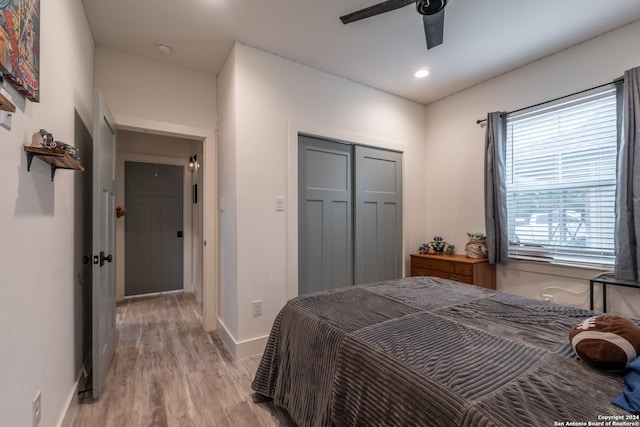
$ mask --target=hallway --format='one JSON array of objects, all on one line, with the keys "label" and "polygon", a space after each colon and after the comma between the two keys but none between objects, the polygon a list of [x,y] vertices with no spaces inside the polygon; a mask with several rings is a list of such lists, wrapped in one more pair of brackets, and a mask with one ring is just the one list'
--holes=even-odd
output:
[{"label": "hallway", "polygon": [[169,426],[281,426],[270,405],[252,403],[250,384],[260,359],[257,355],[234,363],[216,334],[208,335],[202,328],[201,310],[192,294],[167,293],[157,296],[128,299],[117,307],[118,344],[102,395],[97,402],[89,398],[81,400],[74,427],[97,426],[129,427],[146,426],[152,427]]}]

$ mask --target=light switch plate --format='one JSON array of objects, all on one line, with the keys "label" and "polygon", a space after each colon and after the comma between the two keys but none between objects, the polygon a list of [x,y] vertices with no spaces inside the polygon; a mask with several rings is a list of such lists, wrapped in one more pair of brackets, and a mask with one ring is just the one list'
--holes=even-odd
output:
[{"label": "light switch plate", "polygon": [[275,199],[275,210],[278,211],[284,211],[285,209],[285,202],[284,197],[280,196],[277,196]]},{"label": "light switch plate", "polygon": [[0,111],[0,125],[8,130],[11,130],[12,124],[12,117],[13,113],[6,111]]}]

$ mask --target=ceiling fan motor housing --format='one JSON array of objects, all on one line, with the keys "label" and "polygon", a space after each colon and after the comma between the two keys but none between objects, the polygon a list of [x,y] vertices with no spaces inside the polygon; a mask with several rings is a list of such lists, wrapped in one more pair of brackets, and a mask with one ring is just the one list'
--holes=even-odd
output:
[{"label": "ceiling fan motor housing", "polygon": [[446,5],[448,0],[418,0],[416,3],[416,8],[419,13],[423,15],[432,15],[437,13],[441,11]]}]

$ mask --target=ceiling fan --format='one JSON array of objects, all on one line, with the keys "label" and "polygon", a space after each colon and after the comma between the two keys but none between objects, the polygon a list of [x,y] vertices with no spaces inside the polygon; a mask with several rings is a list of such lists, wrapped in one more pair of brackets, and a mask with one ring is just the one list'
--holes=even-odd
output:
[{"label": "ceiling fan", "polygon": [[428,50],[443,43],[444,19],[444,8],[449,0],[388,0],[383,2],[354,12],[340,17],[341,21],[346,24],[363,19],[398,9],[416,2],[416,9],[423,17],[423,22],[427,46]]}]

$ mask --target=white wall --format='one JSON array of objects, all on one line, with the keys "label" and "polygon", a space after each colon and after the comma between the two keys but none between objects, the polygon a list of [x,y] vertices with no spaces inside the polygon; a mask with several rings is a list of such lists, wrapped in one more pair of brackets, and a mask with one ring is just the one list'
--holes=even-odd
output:
[{"label": "white wall", "polygon": [[[509,111],[609,82],[622,75],[624,70],[640,65],[640,52],[637,48],[637,41],[640,37],[640,21],[533,63],[429,105],[426,114],[426,139],[427,143],[426,162],[429,166],[427,192],[427,208],[424,216],[427,222],[428,237],[438,234],[457,246],[457,253],[463,253],[467,238],[465,232],[484,231],[483,179],[484,129],[476,124],[476,120],[485,118],[487,113],[493,111]],[[597,271],[557,267],[542,267],[524,262],[512,262],[508,268],[498,268],[498,289],[538,299],[542,288],[549,286],[563,287],[583,293],[588,287],[588,278],[595,275]],[[612,289],[608,293],[617,296],[608,301],[608,311],[639,315],[640,293],[629,290]],[[576,296],[561,290],[550,290],[556,302],[588,307],[588,292]],[[429,179],[437,175],[447,177],[444,179]]]},{"label": "white wall", "polygon": [[96,87],[101,89],[115,119],[118,124],[127,123],[132,119],[140,119],[205,129],[215,129],[216,117],[216,79],[213,75],[184,68],[99,46],[96,50],[95,61],[95,71]]},{"label": "white wall", "polygon": [[88,128],[92,130],[93,41],[81,3],[77,0],[52,0],[41,2],[40,59],[40,103],[26,102],[15,93],[13,99],[19,110],[13,115],[13,128],[10,132],[0,127],[0,137],[3,153],[0,157],[0,192],[4,199],[0,206],[0,229],[2,236],[0,251],[0,415],[2,425],[21,427],[32,426],[32,401],[38,391],[42,393],[42,426],[57,425],[73,395],[75,378],[77,373],[75,342],[82,335],[75,332],[82,326],[73,322],[78,302],[73,300],[80,285],[76,276],[74,256],[74,233],[77,225],[74,221],[74,175],[81,172],[59,170],[51,183],[49,166],[34,158],[31,171],[27,173],[27,161],[22,145],[30,142],[31,134],[44,127],[58,140],[73,144],[75,138],[74,123],[75,109]]},{"label": "white wall", "polygon": [[[276,315],[288,299],[297,293],[297,133],[301,132],[404,151],[404,214],[405,266],[409,256],[424,238],[425,224],[424,212],[426,208],[424,106],[364,86],[241,44],[236,44],[233,55],[228,59],[236,63],[228,72],[234,75],[235,99],[235,165],[237,216],[237,282],[222,280],[222,291],[237,292],[237,313],[230,313],[237,317],[238,331],[229,331],[235,343],[237,357],[262,351],[266,337]],[[254,300],[263,300],[263,316],[254,318],[250,307]],[[286,212],[275,212],[275,196],[286,196]],[[221,134],[228,124],[220,121]]]},{"label": "white wall", "polygon": [[218,310],[221,335],[229,349],[234,347],[232,336],[236,338],[238,329],[237,308],[237,281],[238,267],[237,263],[236,178],[236,93],[237,89],[236,76],[236,48],[234,47],[231,51],[218,77],[217,99],[218,123],[218,165],[220,216],[220,282],[225,284],[220,286],[219,303]]}]

